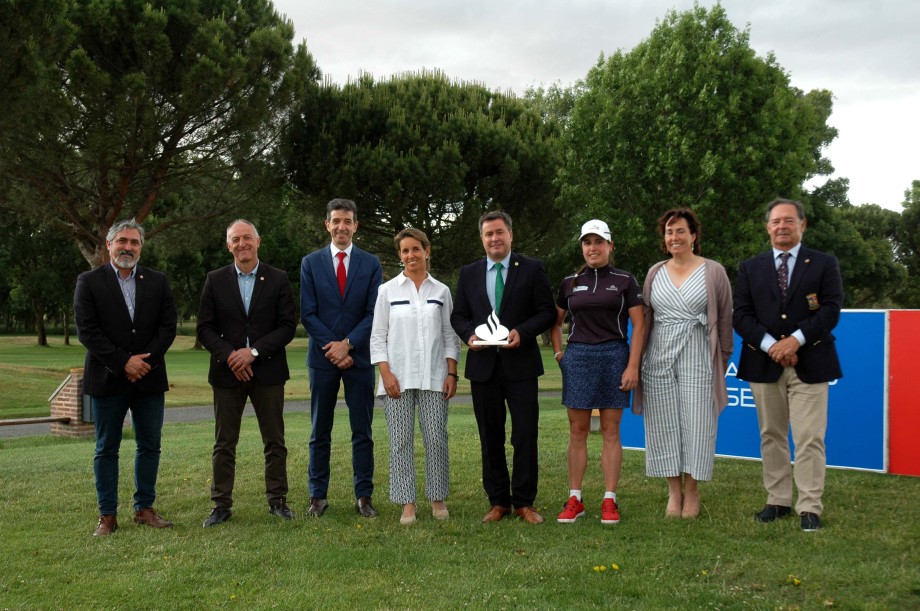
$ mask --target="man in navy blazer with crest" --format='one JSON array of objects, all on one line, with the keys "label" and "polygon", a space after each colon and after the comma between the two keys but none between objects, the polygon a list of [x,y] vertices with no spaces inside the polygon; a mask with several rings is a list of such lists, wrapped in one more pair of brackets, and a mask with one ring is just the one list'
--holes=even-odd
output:
[{"label": "man in navy blazer with crest", "polygon": [[235,260],[232,264],[210,272],[207,276],[201,298],[197,321],[197,336],[201,343],[211,354],[208,379],[213,391],[215,423],[215,443],[213,448],[211,497],[214,505],[203,526],[212,527],[230,519],[235,475],[236,452],[246,400],[251,401],[257,418],[263,443],[265,490],[270,513],[283,519],[291,519],[295,516],[287,505],[288,481],[286,466],[287,453],[283,415],[285,383],[290,377],[285,348],[294,337],[297,325],[290,283],[286,272],[270,266],[259,260],[258,253],[261,239],[255,226],[249,221],[241,219],[229,224],[226,233],[226,245]]},{"label": "man in navy blazer with crest", "polygon": [[767,205],[766,226],[773,249],[741,263],[734,293],[733,326],[743,341],[737,377],[750,382],[760,425],[764,485],[768,494],[766,507],[754,517],[760,522],[770,522],[791,513],[793,473],[788,438],[790,426],[795,447],[794,481],[798,492],[796,511],[801,517],[801,530],[808,532],[821,528],[826,460],[824,439],[827,425],[828,383],[842,376],[832,331],[838,322],[844,295],[837,257],[805,247],[800,243],[807,224],[802,203],[777,198]]},{"label": "man in navy blazer with crest", "polygon": [[[494,211],[483,214],[479,221],[480,234],[487,257],[461,268],[451,319],[454,330],[469,347],[465,367],[465,377],[471,381],[472,399],[480,437],[483,467],[483,485],[492,506],[482,522],[498,521],[513,511],[530,524],[544,521],[533,507],[538,487],[538,377],[544,373],[537,338],[554,324],[556,315],[551,286],[541,261],[522,256],[512,251],[512,220],[505,212]],[[495,309],[500,325],[510,330],[507,346],[476,346],[476,327],[486,322]],[[510,477],[505,452],[505,402],[512,421],[513,473]],[[496,309],[496,274],[503,274],[500,303]]]},{"label": "man in navy blazer with crest", "polygon": [[343,385],[352,433],[353,484],[357,511],[364,517],[374,517],[377,513],[372,504],[374,461],[372,426],[375,374],[370,359],[370,334],[377,293],[382,280],[382,268],[377,258],[354,245],[352,239],[358,227],[356,204],[350,200],[337,198],[328,202],[325,226],[331,237],[331,244],[304,257],[301,266],[301,321],[309,336],[307,363],[310,378],[312,430],[309,447],[309,485],[311,498],[308,515],[319,517],[326,511],[330,469],[330,447],[334,413],[339,387]]},{"label": "man in navy blazer with crest", "polygon": [[173,526],[153,509],[160,456],[165,393],[169,389],[164,356],[176,337],[177,315],[170,286],[163,273],[138,265],[144,241],[143,228],[133,219],[117,222],[109,230],[106,241],[110,262],[78,276],[74,299],[75,321],[80,342],[87,348],[82,392],[91,396],[96,439],[94,469],[100,518],[93,536],[108,536],[117,529],[119,453],[126,413],[131,409],[136,445],[135,467],[134,522],[160,528]]}]

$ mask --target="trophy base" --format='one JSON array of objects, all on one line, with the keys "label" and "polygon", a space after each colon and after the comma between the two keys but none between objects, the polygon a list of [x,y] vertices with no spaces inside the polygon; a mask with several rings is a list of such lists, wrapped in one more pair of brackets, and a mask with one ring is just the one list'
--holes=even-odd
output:
[{"label": "trophy base", "polygon": [[506,339],[502,340],[484,340],[476,339],[478,340],[473,340],[472,344],[478,346],[504,346],[509,344],[509,340]]}]

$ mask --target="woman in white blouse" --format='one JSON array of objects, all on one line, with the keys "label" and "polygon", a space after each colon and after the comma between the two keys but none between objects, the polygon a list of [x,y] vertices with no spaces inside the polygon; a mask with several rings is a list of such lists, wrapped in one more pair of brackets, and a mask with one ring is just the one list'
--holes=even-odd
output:
[{"label": "woman in white blouse", "polygon": [[431,501],[432,515],[437,519],[448,519],[449,513],[444,501],[449,491],[447,431],[448,400],[455,395],[458,380],[457,367],[460,343],[450,324],[452,301],[450,289],[429,274],[430,242],[423,231],[406,227],[394,239],[404,271],[380,287],[376,303],[370,342],[371,362],[379,366],[380,376],[377,395],[383,397],[387,425],[390,435],[390,501],[404,505],[400,523],[408,525],[416,521],[416,483],[414,457],[415,411],[417,407],[425,454],[426,496]]}]

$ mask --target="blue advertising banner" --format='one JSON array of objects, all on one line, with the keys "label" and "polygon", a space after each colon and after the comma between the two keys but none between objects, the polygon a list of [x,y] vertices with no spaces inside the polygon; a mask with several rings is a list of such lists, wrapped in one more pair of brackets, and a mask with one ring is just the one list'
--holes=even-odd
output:
[{"label": "blue advertising banner", "polygon": [[[831,383],[829,391],[828,431],[826,437],[828,466],[885,471],[885,361],[886,311],[844,310],[834,332],[844,377]],[[726,377],[730,402],[720,417],[716,446],[716,455],[760,459],[760,439],[754,402],[748,383],[735,377],[741,341],[736,334],[734,353]],[[622,417],[621,436],[624,447],[645,449],[643,418],[629,412]]]}]

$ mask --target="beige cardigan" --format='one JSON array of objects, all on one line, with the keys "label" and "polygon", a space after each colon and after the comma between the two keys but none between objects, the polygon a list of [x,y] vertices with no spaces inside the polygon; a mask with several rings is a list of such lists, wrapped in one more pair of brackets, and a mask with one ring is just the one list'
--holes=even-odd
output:
[{"label": "beige cardigan", "polygon": [[[705,285],[707,296],[707,325],[710,353],[712,358],[714,415],[716,419],[727,404],[728,398],[724,374],[733,350],[734,339],[732,324],[732,291],[724,267],[716,261],[704,259],[706,264]],[[654,322],[654,312],[650,306],[651,288],[654,277],[668,260],[654,264],[649,270],[643,285],[644,308],[646,340],[643,351],[648,347],[649,339]],[[643,410],[643,387],[640,375],[640,382],[633,394],[632,412],[640,415]]]}]

